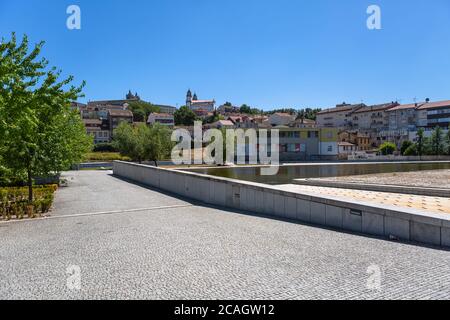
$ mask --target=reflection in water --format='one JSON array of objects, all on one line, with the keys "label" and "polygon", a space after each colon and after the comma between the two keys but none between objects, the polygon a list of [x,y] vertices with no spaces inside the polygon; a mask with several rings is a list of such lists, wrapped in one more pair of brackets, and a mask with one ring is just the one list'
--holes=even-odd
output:
[{"label": "reflection in water", "polygon": [[210,168],[188,169],[191,171],[211,175],[256,182],[270,184],[285,184],[292,183],[293,179],[306,178],[333,177],[338,176],[360,175],[382,173],[415,171],[445,169],[450,169],[450,162],[429,163],[426,162],[422,163],[361,163],[309,165],[281,166],[277,175],[269,176],[260,176],[260,168],[256,167],[234,167]]}]

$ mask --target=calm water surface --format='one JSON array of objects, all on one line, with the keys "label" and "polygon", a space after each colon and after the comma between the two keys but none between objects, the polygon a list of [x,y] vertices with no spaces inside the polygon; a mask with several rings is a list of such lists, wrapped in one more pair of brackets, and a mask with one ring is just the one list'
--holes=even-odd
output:
[{"label": "calm water surface", "polygon": [[211,175],[249,181],[270,184],[285,184],[292,183],[293,179],[306,178],[333,177],[340,176],[358,175],[382,173],[418,171],[427,170],[450,169],[450,162],[441,162],[437,163],[423,162],[421,163],[364,163],[328,164],[315,164],[284,166],[280,166],[278,174],[271,176],[264,176],[260,175],[260,168],[256,167],[232,167],[212,168],[190,169],[188,171]]}]

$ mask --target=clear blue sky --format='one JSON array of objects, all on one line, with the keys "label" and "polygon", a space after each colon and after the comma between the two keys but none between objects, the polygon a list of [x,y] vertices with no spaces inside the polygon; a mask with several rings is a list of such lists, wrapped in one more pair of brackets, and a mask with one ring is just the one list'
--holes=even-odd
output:
[{"label": "clear blue sky", "polygon": [[[47,41],[43,54],[66,74],[74,75],[77,81],[86,80],[85,100],[122,98],[129,88],[139,93],[143,99],[156,103],[182,105],[188,87],[197,93],[200,98],[215,98],[219,104],[229,100],[237,105],[244,103],[266,109],[278,107],[329,107],[342,101],[351,102],[379,103],[400,99],[404,103],[428,97],[433,100],[450,99],[450,0],[417,1],[405,0],[272,0],[70,0],[0,0],[0,35],[8,37],[11,31],[28,34],[32,42]],[[82,30],[69,31],[66,27],[66,7],[71,4],[79,4],[82,14]],[[369,4],[378,4],[382,11],[382,30],[369,31],[366,26],[366,10]]]}]

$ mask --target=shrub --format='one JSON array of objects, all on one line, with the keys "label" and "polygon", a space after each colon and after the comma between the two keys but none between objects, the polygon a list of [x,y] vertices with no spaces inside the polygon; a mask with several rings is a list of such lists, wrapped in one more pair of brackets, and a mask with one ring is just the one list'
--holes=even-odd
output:
[{"label": "shrub", "polygon": [[8,220],[14,217],[17,219],[21,219],[26,215],[30,218],[34,218],[36,214],[43,214],[49,212],[54,200],[54,193],[57,189],[58,185],[48,185],[44,186],[33,186],[34,194],[34,198],[31,206],[28,202],[28,187],[22,187],[0,188],[0,215],[3,219]]},{"label": "shrub", "polygon": [[397,149],[395,144],[391,142],[385,142],[380,146],[379,150],[382,154],[383,155],[392,155],[396,150]]},{"label": "shrub", "polygon": [[93,152],[118,152],[118,150],[114,147],[112,143],[98,143],[100,144],[96,144],[93,149]]},{"label": "shrub", "polygon": [[403,155],[408,156],[417,156],[418,154],[417,145],[415,144],[413,144],[409,146],[403,153]]},{"label": "shrub", "polygon": [[401,155],[406,155],[405,153],[407,149],[411,147],[413,144],[414,143],[408,140],[405,141],[404,140],[401,146]]}]

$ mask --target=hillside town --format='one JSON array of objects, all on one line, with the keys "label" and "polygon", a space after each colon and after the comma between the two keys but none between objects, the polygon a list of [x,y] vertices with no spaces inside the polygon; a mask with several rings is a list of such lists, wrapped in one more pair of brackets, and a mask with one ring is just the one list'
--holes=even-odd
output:
[{"label": "hillside town", "polygon": [[[215,99],[199,99],[196,93],[188,89],[184,106],[178,109],[173,106],[150,103],[142,100],[137,93],[133,94],[130,89],[123,100],[90,101],[86,104],[73,102],[71,107],[79,112],[88,133],[93,136],[95,144],[110,143],[113,138],[113,132],[122,121],[132,124],[139,124],[144,122],[150,125],[157,123],[174,129],[182,127],[192,130],[194,123],[177,123],[175,114],[183,108],[192,114],[191,120],[202,121],[204,130],[213,128],[276,129],[280,130],[280,157],[282,161],[357,159],[370,158],[378,153],[381,145],[387,142],[394,143],[399,151],[403,143],[416,140],[419,128],[423,128],[425,137],[430,137],[436,126],[441,127],[444,131],[448,129],[450,122],[450,100],[434,102],[427,98],[422,102],[403,104],[394,101],[375,105],[341,103],[329,109],[310,109],[308,114],[305,110],[283,109],[271,111],[264,111],[244,105],[240,107],[227,103],[217,106]],[[151,111],[139,120],[131,107],[136,103],[141,103],[151,106]]]}]

